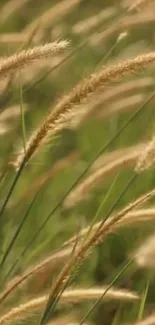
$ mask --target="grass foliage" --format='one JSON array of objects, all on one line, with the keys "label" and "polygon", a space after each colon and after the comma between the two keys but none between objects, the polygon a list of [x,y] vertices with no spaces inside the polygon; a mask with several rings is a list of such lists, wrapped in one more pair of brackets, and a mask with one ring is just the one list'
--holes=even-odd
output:
[{"label": "grass foliage", "polygon": [[154,45],[155,1],[137,0],[102,1],[84,0],[34,1],[36,0],[2,0],[0,6],[0,192],[0,324],[64,325],[77,324],[117,325],[126,323],[140,325],[155,324],[154,268],[155,264],[155,235],[154,231],[155,221],[155,138],[154,134],[155,116],[154,110],[155,100],[155,49]]}]

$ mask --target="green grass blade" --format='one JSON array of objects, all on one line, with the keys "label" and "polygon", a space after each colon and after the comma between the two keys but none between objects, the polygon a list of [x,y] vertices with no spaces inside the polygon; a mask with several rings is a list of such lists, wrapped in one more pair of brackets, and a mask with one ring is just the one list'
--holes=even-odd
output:
[{"label": "green grass blade", "polygon": [[39,193],[41,192],[39,191],[38,191],[31,202],[24,216],[15,233],[6,250],[0,263],[0,268],[2,267],[13,246],[21,231],[25,223],[29,216],[29,214],[33,206],[34,205]]},{"label": "green grass blade", "polygon": [[[42,317],[40,325],[44,325],[48,320],[48,319],[49,313],[51,317],[51,312],[52,312],[56,304],[55,302],[57,301],[58,303],[59,299],[58,300],[58,301],[56,300],[58,296],[55,297],[50,300],[49,298],[49,301],[45,310],[43,317]],[[134,175],[129,181],[119,196],[116,201],[113,205],[108,215],[111,213],[118,203],[122,197],[126,192],[136,178],[137,176],[137,174],[134,174]],[[78,262],[77,264],[75,260],[75,271],[78,266]],[[106,293],[110,288],[113,284],[113,281],[112,283],[105,292]],[[73,277],[72,274],[69,278],[69,279]],[[119,271],[119,274],[122,274],[122,269],[120,273]],[[116,282],[117,277],[114,279]],[[104,295],[105,294],[101,295],[104,296]],[[74,258],[73,261],[74,263]],[[81,263],[82,265],[82,262]]]},{"label": "green grass blade", "polygon": [[70,277],[69,275],[67,282],[66,280],[61,290],[57,293],[58,294],[54,297],[49,296],[49,297],[45,310],[41,319],[40,324],[41,325],[45,324],[49,319],[54,311],[56,306],[58,303],[60,299],[62,294],[67,288],[71,283],[72,282],[75,275],[77,271],[77,264],[74,265],[74,254],[78,243],[80,238],[80,231],[78,231],[77,234],[75,242],[72,250],[71,255],[70,257],[72,261],[71,260]]},{"label": "green grass blade", "polygon": [[138,315],[138,320],[140,321],[143,317],[145,306],[146,301],[148,293],[150,282],[150,277],[147,281],[145,289],[143,294],[142,297],[139,310]]},{"label": "green grass blade", "polygon": [[0,217],[1,217],[8,203],[10,198],[13,193],[14,190],[19,178],[20,177],[25,165],[25,161],[23,161],[23,162],[19,168],[15,176],[11,186],[6,197],[2,206],[0,210]]},{"label": "green grass blade", "polygon": [[38,229],[33,237],[29,242],[23,251],[21,257],[23,257],[39,235],[48,222],[52,216],[57,210],[61,205],[65,199],[77,184],[78,184],[88,171],[97,158],[107,149],[109,145],[111,145],[120,135],[129,124],[137,117],[142,113],[149,102],[153,99],[155,95],[155,90],[148,98],[142,106],[129,118],[117,132],[115,136],[110,139],[107,143],[95,156],[85,169],[80,175],[66,192],[56,205],[48,215],[45,219],[42,224]]},{"label": "green grass blade", "polygon": [[121,308],[121,303],[117,310],[113,319],[111,325],[116,325],[120,324],[120,320]]},{"label": "green grass blade", "polygon": [[118,178],[119,172],[114,179],[105,196],[98,209],[90,225],[87,233],[84,239],[85,240],[87,239],[90,234],[91,230],[92,230],[93,226],[97,220],[99,216],[101,210],[108,199],[111,193],[116,182]]},{"label": "green grass blade", "polygon": [[130,262],[129,260],[117,275],[116,275],[114,279],[109,285],[105,291],[101,296],[100,298],[96,300],[96,301],[93,305],[88,311],[86,315],[84,316],[79,325],[83,325],[84,323],[91,313],[103,298],[111,287],[115,284],[115,283],[126,270],[131,264],[133,261],[131,258]]}]

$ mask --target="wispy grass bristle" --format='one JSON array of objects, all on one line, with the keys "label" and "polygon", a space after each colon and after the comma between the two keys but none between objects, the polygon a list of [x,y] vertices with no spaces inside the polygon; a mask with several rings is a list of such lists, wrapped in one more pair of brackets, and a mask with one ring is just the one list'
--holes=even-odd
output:
[{"label": "wispy grass bristle", "polygon": [[[0,324],[5,324],[16,320],[21,321],[21,320],[26,318],[30,315],[39,310],[41,311],[43,309],[48,298],[48,294],[29,301],[20,305],[16,308],[16,307],[0,317]],[[99,287],[101,288],[79,289],[73,289],[64,291],[61,296],[60,303],[78,303],[79,301],[86,300],[95,300],[99,297],[106,291],[107,287]],[[104,300],[111,299],[126,301],[133,301],[138,299],[140,297],[135,293],[131,292],[127,290],[111,288],[106,294],[103,298]]]},{"label": "wispy grass bristle", "polygon": [[119,157],[100,167],[91,174],[85,179],[76,187],[74,189],[68,196],[64,201],[64,207],[66,208],[70,208],[72,207],[80,201],[85,199],[94,187],[98,186],[99,184],[102,180],[104,177],[104,181],[107,177],[114,175],[112,174],[117,172],[121,169],[125,167],[126,168],[128,167],[133,168],[137,159],[138,158],[141,151],[141,146],[138,151],[138,146],[135,150],[127,151]]},{"label": "wispy grass bristle", "polygon": [[2,60],[1,59],[0,66],[0,78],[1,78],[9,74],[10,74],[18,69],[20,69],[26,65],[31,63],[33,61],[44,58],[50,55],[58,53],[64,50],[68,47],[69,43],[68,41],[62,41],[58,42],[48,43],[47,44],[39,46],[26,50],[24,50],[9,57]]},{"label": "wispy grass bristle", "polygon": [[[82,104],[80,108],[76,113],[71,122],[71,128],[77,128],[91,116],[97,115],[101,112],[105,113],[108,117],[108,113],[112,104],[114,104],[110,101],[117,100],[122,96],[121,102],[118,101],[118,105],[121,104],[120,110],[122,109],[123,111],[123,106],[125,99],[123,99],[123,97],[132,91],[138,90],[145,89],[145,87],[150,87],[153,83],[153,79],[149,77],[148,78],[144,77],[146,78],[140,78],[136,80],[132,80],[130,81],[124,82],[118,85],[112,85],[102,93],[102,86],[100,91],[89,99],[87,104]],[[140,102],[140,94],[139,97],[135,97],[136,103]],[[115,109],[114,111],[119,111],[119,109]],[[132,98],[134,99],[133,95],[134,96],[137,96],[132,94]],[[125,102],[126,105],[130,104],[129,102],[127,103]],[[116,103],[115,101],[115,105],[117,105]],[[132,104],[134,105],[133,101]]]},{"label": "wispy grass bristle", "polygon": [[155,92],[154,88],[155,66],[154,34],[155,16],[155,0],[135,0],[106,1],[80,0],[38,1],[37,6],[34,0],[1,0],[0,7],[0,196],[0,324],[63,325],[125,324],[144,325],[155,325],[155,318],[151,311],[154,307],[154,281],[153,274],[155,266],[155,235],[153,230],[155,223],[155,199],[154,172],[155,155],[154,114]]},{"label": "wispy grass bristle", "polygon": [[145,146],[144,150],[142,150],[141,155],[140,155],[135,168],[136,172],[139,173],[143,171],[148,169],[149,168],[154,164],[155,160],[155,137],[154,134],[150,142]]},{"label": "wispy grass bristle", "polygon": [[19,154],[14,164],[17,169],[21,164],[26,164],[32,156],[39,148],[46,137],[50,135],[50,137],[54,136],[58,132],[64,128],[68,126],[74,112],[75,106],[79,104],[91,94],[98,90],[101,85],[107,86],[106,85],[113,80],[118,79],[122,76],[144,67],[150,64],[155,62],[155,52],[149,52],[151,53],[139,55],[135,58],[123,61],[117,64],[107,68],[103,67],[99,71],[92,75],[87,79],[83,81],[74,88],[69,95],[64,97],[56,106],[54,110],[49,114],[40,127],[32,136],[27,143],[27,147],[26,154],[23,153],[23,151]]}]

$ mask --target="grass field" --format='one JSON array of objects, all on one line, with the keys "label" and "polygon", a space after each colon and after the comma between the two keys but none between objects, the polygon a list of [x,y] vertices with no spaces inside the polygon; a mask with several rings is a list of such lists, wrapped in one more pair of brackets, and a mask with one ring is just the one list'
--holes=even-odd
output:
[{"label": "grass field", "polygon": [[0,324],[64,325],[79,324],[116,325],[120,324],[155,325],[155,281],[154,277],[155,261],[155,165],[155,138],[154,134],[155,120],[155,50],[154,46],[155,34],[155,1],[137,0],[108,1],[95,0],[0,0],[0,7]]}]

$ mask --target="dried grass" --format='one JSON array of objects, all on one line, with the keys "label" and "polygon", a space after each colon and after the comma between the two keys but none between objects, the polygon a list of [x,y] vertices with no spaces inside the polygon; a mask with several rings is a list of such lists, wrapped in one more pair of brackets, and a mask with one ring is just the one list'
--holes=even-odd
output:
[{"label": "dried grass", "polygon": [[[131,225],[134,226],[134,224],[137,225],[142,222],[146,222],[150,221],[154,222],[155,220],[155,209],[153,206],[151,209],[151,207],[147,209],[138,209],[134,211],[132,211],[128,213],[120,220],[115,224],[114,229],[115,230],[119,229],[118,230],[122,227],[127,227]],[[64,248],[66,246],[72,245],[75,242],[76,238],[74,235],[73,237],[64,244]],[[82,238],[86,235],[89,230],[89,226],[82,230],[80,234],[80,238]],[[102,221],[98,221],[100,222],[95,223],[92,229],[92,232],[95,232],[101,225]],[[111,221],[113,217],[109,217],[108,220],[105,221],[105,225],[110,219]]]},{"label": "dried grass", "polygon": [[103,185],[103,180],[105,181],[106,179],[123,168],[133,168],[141,152],[142,148],[141,145],[138,150],[138,147],[133,150],[127,150],[125,154],[120,157],[119,157],[96,170],[86,178],[78,185],[71,192],[66,198],[64,201],[64,207],[66,208],[70,208],[82,200],[84,200],[92,190],[102,182]]},{"label": "dried grass", "polygon": [[0,10],[0,24],[3,24],[9,17],[9,16],[18,11],[27,4],[31,1],[33,0],[10,0],[10,1],[5,3]]},{"label": "dried grass", "polygon": [[140,9],[141,7],[145,8],[144,7],[151,4],[152,3],[154,3],[154,0],[138,0],[134,1],[130,6],[129,4],[128,10],[131,11],[136,9]]},{"label": "dried grass", "polygon": [[104,153],[105,154],[100,155],[98,159],[93,163],[90,169],[90,170],[94,171],[110,163],[127,155],[133,154],[131,153],[138,151],[138,152],[142,152],[142,151],[148,143],[148,142],[143,143],[139,142],[141,143],[128,147],[124,147],[119,149]]},{"label": "dried grass", "polygon": [[119,99],[121,100],[116,101],[110,105],[107,105],[106,109],[100,109],[98,113],[97,114],[97,118],[101,118],[104,119],[114,115],[120,112],[125,113],[126,111],[136,109],[137,106],[141,104],[144,99],[144,95],[142,94],[137,94],[125,98]]},{"label": "dried grass", "polygon": [[72,29],[72,32],[76,34],[80,34],[81,37],[81,34],[90,32],[90,31],[98,26],[98,24],[103,23],[107,20],[111,18],[116,14],[116,10],[115,7],[108,7],[97,14],[83,20],[75,24]]},{"label": "dried grass", "polygon": [[119,78],[124,75],[132,72],[138,69],[143,68],[149,64],[154,63],[155,59],[155,52],[151,52],[149,53],[140,55],[132,59],[126,60],[111,66],[107,68],[103,67],[95,74],[92,75],[87,79],[83,81],[74,88],[69,95],[64,97],[49,114],[45,119],[42,124],[31,137],[27,143],[26,148],[27,148],[26,153],[20,152],[14,164],[18,169],[20,165],[26,164],[32,156],[39,148],[48,136],[52,137],[53,136],[60,131],[65,127],[69,126],[71,120],[74,113],[75,105],[79,104],[91,94],[98,90],[102,84],[106,87],[106,85],[114,80]]},{"label": "dried grass", "polygon": [[[112,82],[127,74],[131,73],[155,63],[155,52],[151,52],[126,60],[122,61],[107,67],[103,66],[89,77],[82,81],[56,104],[55,108],[51,107],[49,114],[27,142],[25,153],[21,150],[13,162],[13,166],[22,169],[29,162],[31,158],[49,138],[52,138],[65,127],[76,128],[91,114],[101,114],[104,118],[129,108],[133,108],[143,100],[143,94],[132,94],[135,90],[143,88],[143,93],[152,83],[153,79],[147,78],[125,82],[120,85],[112,84]],[[4,302],[6,298],[13,298],[17,288],[27,283],[30,278],[42,275],[42,271],[51,276],[51,272],[63,265],[59,275],[53,282],[49,294],[32,299],[13,308],[6,304],[8,311],[4,313],[3,305],[1,309],[3,313],[0,317],[0,324],[7,324],[14,321],[20,321],[33,316],[35,312],[41,312],[52,299],[56,297],[70,276],[72,277],[72,266],[78,267],[91,251],[93,247],[97,245],[111,233],[122,227],[149,221],[155,221],[155,208],[136,209],[155,196],[155,190],[151,190],[117,212],[114,211],[112,215],[104,221],[105,215],[102,220],[93,225],[91,231],[89,227],[82,228],[76,245],[77,235],[70,238],[60,249],[38,263],[24,271],[22,275],[17,276],[7,283],[0,295],[0,303]],[[89,176],[76,187],[72,191],[64,202],[64,207],[69,208],[86,198],[90,191],[105,179],[124,167],[135,168],[135,172],[138,173],[154,164],[154,137],[150,143],[141,143],[136,146],[122,149],[105,154],[98,159],[90,169]],[[17,45],[26,43],[35,31],[33,41],[37,43],[45,37],[50,38],[56,33],[63,33],[62,25],[57,25],[49,36],[47,30],[82,2],[80,0],[63,0],[50,8],[39,17],[32,21],[21,33],[0,34],[0,43]],[[24,76],[19,80],[23,83],[30,82],[45,65],[38,64],[36,68],[31,66],[31,70],[27,69],[27,65],[33,61],[64,50],[68,45],[67,40],[48,44],[19,52],[7,58],[0,58],[0,76],[5,76],[25,66]],[[124,301],[136,300],[140,297],[134,292],[112,288],[106,287],[83,289],[72,289],[64,291],[59,303],[76,303],[83,301],[98,299],[106,292],[105,299],[116,299]],[[102,32],[94,34],[87,43],[95,46],[112,36],[116,36],[116,45],[122,37],[128,34],[128,29],[137,25],[155,22],[154,13],[150,5],[149,10],[142,13],[129,16],[114,22],[111,26]],[[27,199],[28,195],[32,195],[60,170],[63,169],[79,155],[74,153],[68,157],[59,161],[33,183],[30,191],[22,194],[20,201]],[[77,34],[88,33],[105,19],[111,18],[118,9],[112,7],[77,24],[70,30]],[[136,251],[135,260],[139,266],[155,266],[151,263],[154,256],[153,248],[155,240],[153,236]],[[11,14],[22,9],[30,0],[11,0],[3,6],[0,15],[1,19],[0,24],[4,23]],[[3,123],[19,115],[17,107],[10,107],[0,115],[0,122]],[[128,7],[129,12],[141,6],[153,1],[139,0]],[[154,324],[155,320],[153,315],[144,320],[134,325],[141,325]],[[79,324],[68,318],[62,320],[63,324],[72,325]],[[51,68],[56,65],[53,59],[49,66],[46,60],[46,65]],[[13,88],[18,82],[18,78],[13,76]],[[61,321],[56,321],[55,325],[63,325]],[[102,105],[106,107],[102,112],[100,109]],[[124,97],[124,92],[128,92],[128,97]],[[56,57],[59,63],[63,58]],[[89,102],[85,105],[85,100],[89,98]],[[22,260],[19,256],[17,264]],[[13,184],[16,184],[17,175]],[[10,87],[5,87],[8,92]],[[111,104],[112,99],[116,102]],[[109,106],[106,104],[110,101]]]},{"label": "dried grass", "polygon": [[[7,313],[1,316],[0,319],[0,324],[4,324],[7,322],[11,322],[17,320],[21,320],[26,318],[30,315],[32,315],[37,311],[44,308],[48,298],[48,295],[45,295],[31,300],[26,303],[22,304],[17,307],[13,308]],[[79,301],[86,300],[95,300],[99,298],[106,292],[107,288],[108,287],[99,287],[101,288],[81,289],[73,289],[64,291],[61,296],[60,303],[78,303]],[[111,299],[121,300],[126,301],[130,301],[135,300],[139,298],[137,294],[127,290],[112,288],[108,290],[106,294],[103,298],[104,300]]]},{"label": "dried grass", "polygon": [[0,65],[0,76],[1,78],[19,69],[24,68],[22,67],[28,64],[29,64],[35,60],[41,59],[53,54],[58,53],[64,50],[69,45],[68,41],[62,41],[58,42],[55,42],[46,44],[42,46],[37,46],[31,49],[25,50],[24,50],[9,57],[1,60]]},{"label": "dried grass", "polygon": [[155,313],[153,313],[149,316],[148,316],[144,319],[143,320],[132,323],[134,325],[154,325],[155,323]]},{"label": "dried grass", "polygon": [[[97,228],[95,232],[93,230],[90,237],[86,241],[79,244],[76,251],[75,255],[73,258],[75,263],[78,263],[82,261],[84,257],[88,254],[88,252],[92,247],[92,246],[96,245],[102,240],[111,232],[116,229],[118,223],[131,211],[150,200],[155,194],[155,190],[152,190],[128,205],[123,209],[112,217],[107,220],[107,222],[102,225],[102,222]],[[57,264],[59,257],[62,262],[62,257],[65,258],[70,254],[70,247],[59,252],[43,261],[39,264],[24,273],[23,276],[19,277],[12,282],[8,286],[1,294],[0,299],[0,303],[4,301],[17,287],[37,272],[43,267],[49,263],[56,261]],[[56,280],[56,281],[51,290],[51,294],[54,294],[60,289],[62,282],[70,272],[71,266],[73,261],[69,259],[69,260]]]},{"label": "dried grass", "polygon": [[69,260],[64,267],[57,278],[51,289],[49,296],[48,303],[53,298],[57,296],[60,291],[62,287],[66,282],[71,272],[73,264],[75,267],[82,263],[83,259],[86,258],[90,251],[95,245],[99,244],[102,240],[106,238],[108,234],[112,232],[115,228],[116,224],[128,213],[139,206],[145,203],[153,197],[155,196],[155,190],[153,190],[145,194],[133,202],[132,202],[119,212],[115,214],[114,215],[110,220],[107,220],[107,223],[101,223],[101,224],[97,229],[95,233],[93,232],[90,233],[89,236],[86,236],[86,240],[79,244],[73,256]]},{"label": "dried grass", "polygon": [[116,23],[116,22],[109,27],[105,30],[100,32],[101,33],[94,33],[89,42],[89,45],[95,47],[101,45],[99,44],[104,44],[104,43],[106,40],[114,35],[119,38],[119,34],[120,34],[125,31],[128,31],[129,28],[133,28],[138,25],[143,25],[147,23],[153,23],[154,21],[154,13],[148,10],[149,11],[145,11],[145,13],[136,14],[131,16],[131,15],[124,18]]},{"label": "dried grass", "polygon": [[155,264],[155,234],[154,234],[150,236],[149,236],[136,251],[135,253],[134,251],[134,257],[136,262],[139,267],[154,268]]},{"label": "dried grass", "polygon": [[[33,84],[34,80],[37,79],[37,76],[44,73],[49,69],[53,69],[61,63],[65,57],[65,55],[61,54],[59,54],[52,57],[52,60],[48,58],[47,59],[43,59],[38,61],[34,61],[30,66],[23,67],[23,68],[20,73],[20,77],[17,73],[16,77],[14,77],[14,84],[16,84],[20,82],[22,82],[23,85],[28,84]],[[49,80],[51,80],[50,78]]]},{"label": "dried grass", "polygon": [[[58,3],[53,6],[46,11],[38,18],[37,18],[31,23],[24,29],[24,33],[29,37],[38,26],[39,26],[38,30],[35,36],[35,38],[37,41],[41,39],[43,35],[44,29],[54,24],[59,20],[66,15],[73,9],[82,1],[80,0],[64,0],[60,2],[62,3]],[[40,28],[41,26],[41,30]]]},{"label": "dried grass", "polygon": [[[0,117],[0,122],[8,122],[8,121],[13,119],[19,117],[20,113],[21,115],[20,108],[18,105],[13,105],[15,106],[12,106],[5,108],[5,110],[1,112]],[[28,106],[24,104],[24,111],[25,113],[28,109]]]},{"label": "dried grass", "polygon": [[150,142],[145,146],[144,150],[142,150],[141,155],[140,155],[135,168],[136,172],[139,173],[149,168],[154,164],[155,160],[155,136],[154,134]]},{"label": "dried grass", "polygon": [[3,34],[0,34],[0,43],[8,45],[8,42],[10,46],[12,44],[18,45],[22,45],[26,43],[27,41],[27,36],[23,33],[7,33]]},{"label": "dried grass", "polygon": [[[71,123],[70,127],[74,129],[75,128],[77,128],[88,119],[88,117],[96,115],[101,112],[107,112],[107,117],[108,115],[108,111],[111,109],[107,109],[107,105],[111,105],[111,101],[116,100],[120,98],[122,98],[122,101],[127,99],[123,99],[126,93],[130,93],[132,91],[140,90],[144,91],[146,87],[150,87],[153,83],[153,79],[148,77],[145,77],[145,78],[124,82],[118,85],[112,86],[104,92],[102,94],[102,87],[101,89],[97,94],[93,95],[91,99],[89,100],[87,104],[83,104],[81,108],[76,113],[71,122]],[[135,97],[136,102],[138,103],[138,96],[137,98]],[[123,109],[121,105],[120,110]],[[139,101],[140,101],[140,97],[139,96]],[[101,109],[102,106],[102,111]]]}]

